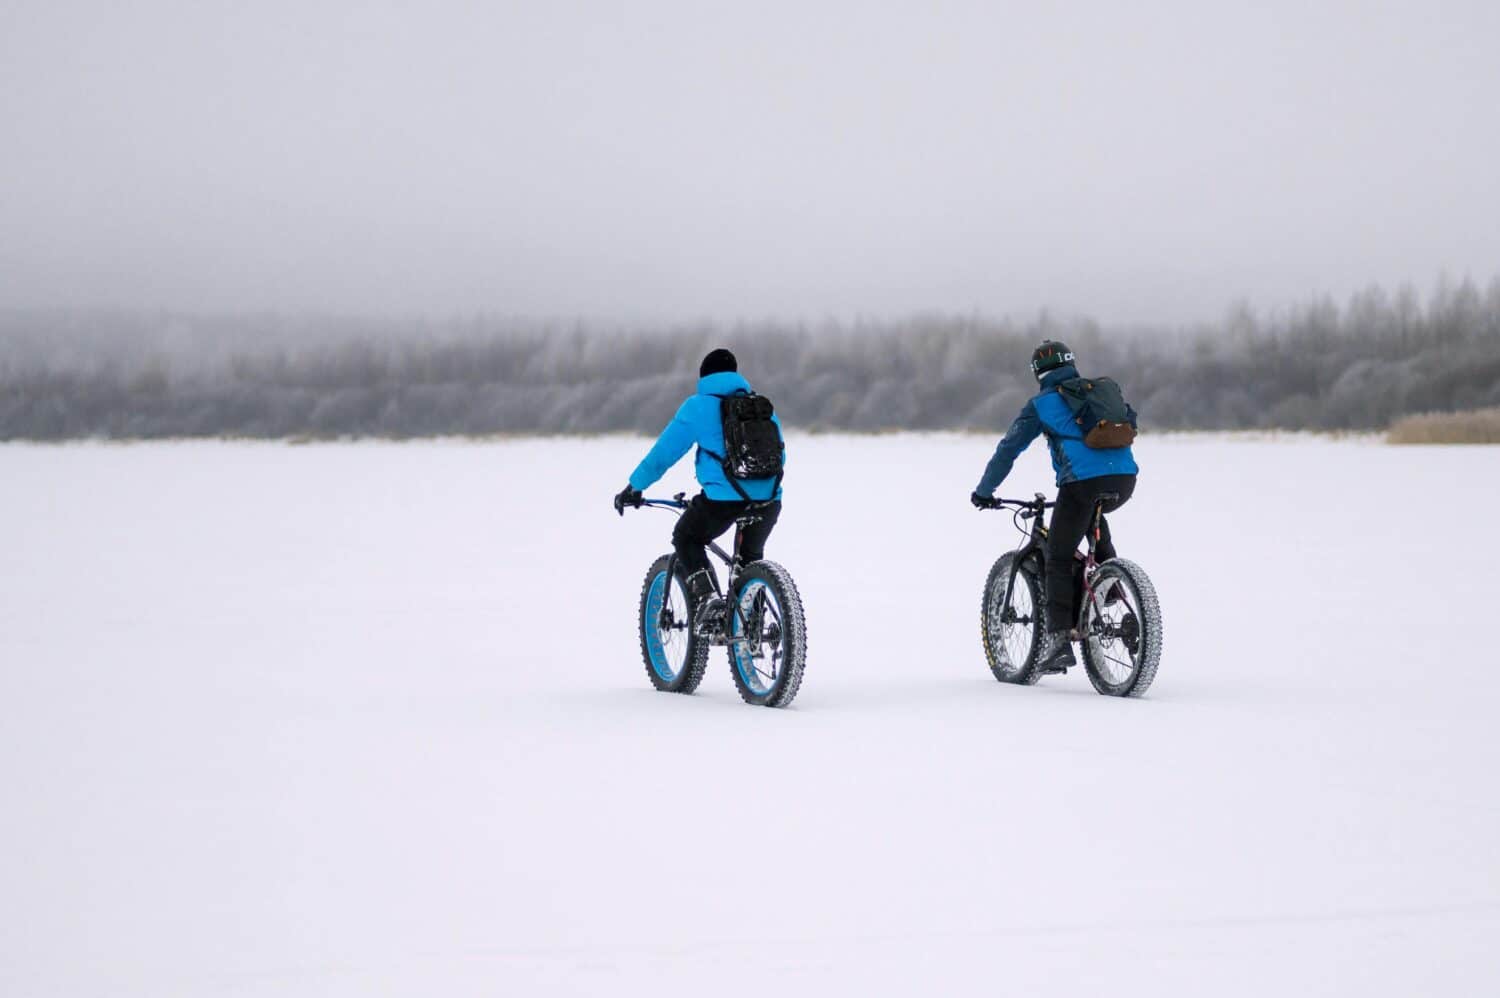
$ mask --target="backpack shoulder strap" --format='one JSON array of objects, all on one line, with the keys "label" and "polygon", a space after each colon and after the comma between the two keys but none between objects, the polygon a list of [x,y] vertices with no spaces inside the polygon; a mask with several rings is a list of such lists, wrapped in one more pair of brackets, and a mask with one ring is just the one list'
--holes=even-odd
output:
[{"label": "backpack shoulder strap", "polygon": [[[745,502],[754,502],[736,479],[732,473],[726,456],[718,454],[699,444],[698,449],[702,454],[706,454],[718,462],[723,470],[725,482],[733,488]],[[779,487],[780,478],[778,474],[777,485]]]},{"label": "backpack shoulder strap", "polygon": [[1088,380],[1081,377],[1064,380],[1055,386],[1055,390],[1058,394],[1074,413],[1083,405],[1087,391],[1091,390],[1093,386]]}]

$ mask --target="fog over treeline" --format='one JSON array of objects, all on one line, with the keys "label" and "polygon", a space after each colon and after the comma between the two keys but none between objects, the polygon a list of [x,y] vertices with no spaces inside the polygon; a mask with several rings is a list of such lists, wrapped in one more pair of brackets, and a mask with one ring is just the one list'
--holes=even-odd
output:
[{"label": "fog over treeline", "polygon": [[218,437],[416,437],[448,434],[656,432],[693,388],[700,356],[717,345],[732,348],[755,387],[773,399],[788,426],[803,430],[1002,429],[1035,390],[1026,366],[1032,346],[1045,336],[1073,346],[1085,374],[1115,376],[1141,414],[1143,430],[1228,429],[1373,430],[1407,414],[1500,405],[1500,283],[1499,276],[1486,285],[1442,280],[1430,294],[1370,287],[1341,306],[1327,299],[1267,316],[1238,304],[1218,323],[1188,329],[1112,328],[1088,319],[1038,316],[1027,321],[951,314],[864,321],[699,323],[652,329],[478,316],[434,322],[302,316],[0,310],[0,439]]}]

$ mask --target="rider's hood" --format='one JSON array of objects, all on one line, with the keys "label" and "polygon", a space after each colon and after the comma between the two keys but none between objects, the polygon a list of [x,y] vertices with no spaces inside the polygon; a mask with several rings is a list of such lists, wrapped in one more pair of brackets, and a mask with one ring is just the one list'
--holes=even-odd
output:
[{"label": "rider's hood", "polygon": [[1071,365],[1065,365],[1046,372],[1040,381],[1040,388],[1044,391],[1050,390],[1064,381],[1078,377],[1078,373],[1075,367]]},{"label": "rider's hood", "polygon": [[711,374],[700,378],[698,384],[698,393],[702,395],[729,395],[739,391],[750,392],[751,387],[748,381],[737,372],[724,371]]}]

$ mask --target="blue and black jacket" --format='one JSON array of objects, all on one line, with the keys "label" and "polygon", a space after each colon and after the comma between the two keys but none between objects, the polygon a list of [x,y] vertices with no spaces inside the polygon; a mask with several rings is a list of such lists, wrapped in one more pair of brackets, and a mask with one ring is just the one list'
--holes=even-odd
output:
[{"label": "blue and black jacket", "polygon": [[[725,501],[742,501],[743,497],[729,484],[720,461],[709,454],[721,455],[725,452],[720,412],[721,397],[741,392],[751,392],[751,385],[738,372],[719,372],[699,378],[697,394],[686,399],[651,449],[629,477],[629,485],[642,492],[656,482],[694,445],[699,448],[694,460],[696,476],[707,499]],[[752,500],[781,499],[781,491],[774,478],[740,480],[738,484]],[[772,418],[780,428],[779,419],[773,414]]]},{"label": "blue and black jacket", "polygon": [[1099,449],[1089,447],[1083,441],[1083,433],[1076,423],[1067,403],[1055,389],[1060,383],[1079,376],[1075,367],[1068,365],[1049,371],[1041,380],[1041,392],[1027,403],[1002,439],[987,466],[976,490],[982,496],[990,497],[1008,475],[1016,459],[1039,434],[1046,435],[1058,485],[1110,475],[1137,474],[1138,469],[1130,447]]}]

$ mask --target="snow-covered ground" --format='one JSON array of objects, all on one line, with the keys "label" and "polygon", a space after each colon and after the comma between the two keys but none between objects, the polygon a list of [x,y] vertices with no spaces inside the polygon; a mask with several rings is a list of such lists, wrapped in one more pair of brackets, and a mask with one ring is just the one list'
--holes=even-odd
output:
[{"label": "snow-covered ground", "polygon": [[[1496,789],[1500,679],[1486,578],[1500,450],[1390,448],[1368,441],[1143,439],[1138,496],[1115,520],[1119,547],[1153,574],[1167,621],[1161,675],[1145,701],[1100,698],[1080,672],[1027,689],[998,685],[986,669],[976,628],[980,590],[990,561],[1015,540],[1008,517],[972,511],[966,499],[995,441],[965,436],[794,437],[784,516],[769,549],[799,580],[809,618],[808,676],[792,710],[741,705],[719,649],[697,697],[653,693],[637,653],[634,614],[642,572],[667,543],[670,516],[648,510],[617,519],[609,503],[647,443],[633,439],[290,446],[211,443],[0,448],[4,569],[0,582],[0,995],[11,996],[724,995],[818,994],[1474,995],[1500,990],[1500,812]],[[1037,446],[1002,492],[1023,495],[1051,484]],[[688,487],[686,462],[658,493]]]}]

